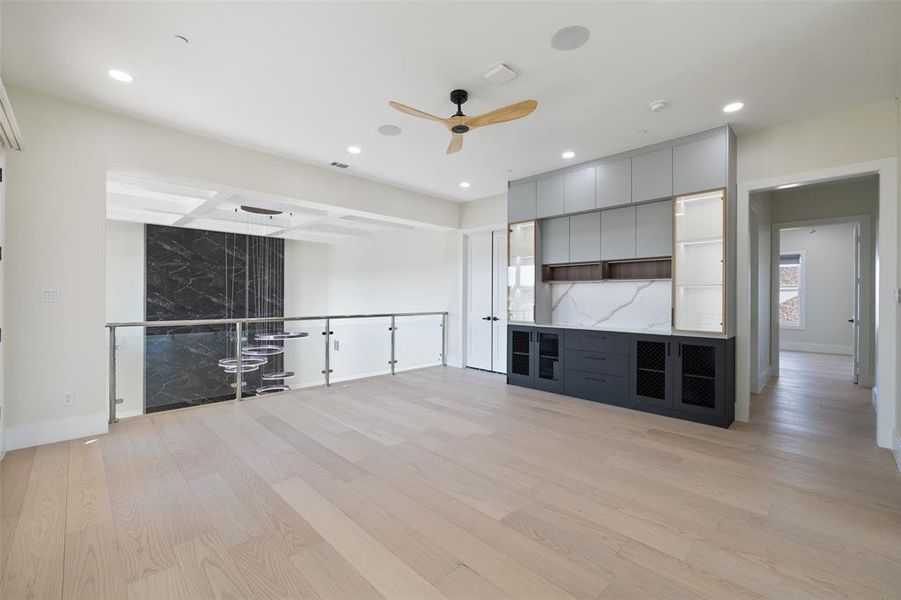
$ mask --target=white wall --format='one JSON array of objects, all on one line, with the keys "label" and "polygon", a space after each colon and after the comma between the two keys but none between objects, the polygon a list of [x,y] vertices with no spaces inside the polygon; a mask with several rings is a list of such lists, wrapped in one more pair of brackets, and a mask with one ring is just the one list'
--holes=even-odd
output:
[{"label": "white wall", "polygon": [[882,361],[877,366],[877,442],[884,447],[890,447],[895,420],[895,409],[899,402],[896,385],[897,310],[895,293],[899,279],[898,252],[898,179],[899,113],[896,101],[888,100],[780,126],[738,137],[737,280],[736,420],[747,420],[750,412],[750,279],[749,199],[751,191],[771,189],[783,184],[838,179],[869,172],[879,174],[878,270],[877,314],[879,335],[877,344]]},{"label": "white wall", "polygon": [[[447,351],[449,365],[462,366],[461,323],[462,297],[461,275],[462,267],[462,235],[458,232],[384,230],[375,232],[372,237],[346,241],[332,247],[329,264],[329,293],[330,312],[337,314],[384,312],[419,312],[449,307]],[[432,317],[420,319],[405,319],[397,323],[397,347],[404,349],[404,356],[397,356],[397,370],[440,362],[440,319]],[[339,341],[339,350],[333,354],[337,376],[341,377],[340,369],[345,368],[348,376],[361,366],[351,363],[344,351],[351,348],[347,342],[342,348]],[[372,323],[366,330],[374,347],[387,342],[384,322]],[[333,327],[337,339],[351,340],[352,323],[338,323]],[[372,362],[373,371],[377,370],[381,363]]]},{"label": "white wall", "polygon": [[[5,379],[4,342],[4,336],[0,336],[0,460],[5,455],[6,445],[5,431],[6,425],[6,412],[3,385]],[[0,260],[0,333],[6,327],[5,310],[5,303],[3,299],[3,292],[5,281],[5,261]],[[0,182],[0,248],[5,247],[5,214],[4,183]],[[0,146],[0,170],[5,168],[5,149]]]},{"label": "white wall", "polygon": [[483,228],[507,223],[507,197],[505,193],[464,203],[461,207],[460,228],[464,230],[468,229]]},{"label": "white wall", "polygon": [[[142,321],[145,317],[145,245],[144,224],[109,221],[106,230],[106,321],[111,322]],[[117,330],[117,397],[124,401],[116,410],[119,418],[143,413],[144,393],[144,333],[142,328],[122,328]]]},{"label": "white wall", "polygon": [[787,350],[848,354],[852,354],[852,328],[848,321],[853,312],[855,250],[854,252],[855,231],[853,225],[847,223],[806,228],[783,230],[780,236],[780,253],[801,253],[803,257],[804,292],[802,298],[803,327],[799,329],[782,327],[780,334],[780,348]]},{"label": "white wall", "polygon": [[[96,434],[107,430],[105,298],[106,177],[109,170],[181,182],[211,184],[227,191],[254,193],[287,202],[312,202],[444,228],[457,228],[461,209],[457,204],[291,160],[207,139],[17,88],[8,91],[25,139],[26,148],[7,157],[7,218],[10,223],[5,254],[7,281],[5,296],[8,319],[4,334],[6,344],[17,351],[7,353],[5,395],[13,400],[7,405],[7,447],[13,448]],[[60,303],[39,303],[40,288],[59,288]],[[62,408],[62,398],[65,391],[74,392],[75,405]]]}]

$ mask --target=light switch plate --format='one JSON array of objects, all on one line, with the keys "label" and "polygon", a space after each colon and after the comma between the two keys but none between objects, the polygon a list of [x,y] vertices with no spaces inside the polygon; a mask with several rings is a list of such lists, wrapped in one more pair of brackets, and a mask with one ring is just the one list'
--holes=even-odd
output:
[{"label": "light switch plate", "polygon": [[40,299],[41,303],[54,303],[59,302],[60,296],[59,290],[56,288],[45,288],[41,290]]}]

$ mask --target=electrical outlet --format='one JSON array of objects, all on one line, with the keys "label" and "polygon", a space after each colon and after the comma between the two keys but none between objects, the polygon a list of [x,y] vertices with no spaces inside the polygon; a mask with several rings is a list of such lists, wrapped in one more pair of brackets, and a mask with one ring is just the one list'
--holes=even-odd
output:
[{"label": "electrical outlet", "polygon": [[62,406],[72,406],[74,403],[74,392],[67,391],[63,393]]},{"label": "electrical outlet", "polygon": [[55,303],[59,302],[60,298],[60,294],[58,289],[54,288],[45,288],[41,290],[40,301],[43,303]]}]

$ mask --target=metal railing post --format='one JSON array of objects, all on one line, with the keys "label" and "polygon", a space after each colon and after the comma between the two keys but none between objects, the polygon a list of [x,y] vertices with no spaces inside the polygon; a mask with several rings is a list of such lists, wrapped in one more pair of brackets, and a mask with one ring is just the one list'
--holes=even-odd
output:
[{"label": "metal railing post", "polygon": [[236,368],[236,373],[235,382],[236,388],[235,401],[241,401],[243,397],[243,383],[242,362],[241,358],[242,354],[242,345],[241,341],[242,331],[242,323],[239,321],[235,323],[235,331],[236,339],[235,346]]},{"label": "metal railing post", "polygon": [[325,347],[324,368],[323,373],[325,377],[325,385],[326,387],[330,386],[330,374],[331,370],[330,365],[330,338],[331,334],[330,327],[330,318],[325,318],[325,330],[322,332],[325,339]]},{"label": "metal railing post", "polygon": [[441,362],[442,366],[447,366],[446,355],[446,336],[447,314],[442,312],[441,319]]},{"label": "metal railing post", "polygon": [[396,320],[395,315],[391,315],[390,334],[390,371],[391,375],[395,375],[395,365],[396,361],[395,356],[395,341]]},{"label": "metal railing post", "polygon": [[117,392],[116,369],[116,327],[112,325],[109,329],[109,422],[111,424],[118,422],[117,413]]}]

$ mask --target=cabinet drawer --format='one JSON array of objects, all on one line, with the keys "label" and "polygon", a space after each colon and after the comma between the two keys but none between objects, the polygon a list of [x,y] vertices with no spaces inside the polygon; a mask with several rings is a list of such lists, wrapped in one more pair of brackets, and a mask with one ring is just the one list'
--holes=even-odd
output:
[{"label": "cabinet drawer", "polygon": [[578,371],[626,377],[629,371],[629,356],[622,354],[615,354],[573,349],[566,349],[565,358],[567,367]]},{"label": "cabinet drawer", "polygon": [[567,330],[565,337],[566,349],[584,350],[605,353],[622,354],[627,355],[629,352],[629,337],[626,335],[601,331],[577,330]]},{"label": "cabinet drawer", "polygon": [[567,369],[565,376],[565,394],[595,401],[623,406],[630,404],[628,378],[610,375],[599,374]]}]

